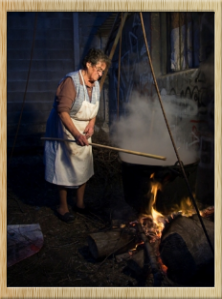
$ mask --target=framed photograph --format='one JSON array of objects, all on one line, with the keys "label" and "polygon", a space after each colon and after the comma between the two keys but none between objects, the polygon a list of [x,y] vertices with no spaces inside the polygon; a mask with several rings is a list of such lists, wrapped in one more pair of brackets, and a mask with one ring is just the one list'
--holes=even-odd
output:
[{"label": "framed photograph", "polygon": [[[21,1],[0,0],[1,43],[0,56],[1,74],[0,78],[1,94],[0,108],[1,118],[0,132],[1,228],[0,239],[3,246],[0,255],[1,267],[0,298],[221,298],[221,212],[221,106],[222,96],[221,85],[222,1],[113,1],[68,1],[49,1],[45,0]],[[67,121],[67,114],[72,124]]]}]

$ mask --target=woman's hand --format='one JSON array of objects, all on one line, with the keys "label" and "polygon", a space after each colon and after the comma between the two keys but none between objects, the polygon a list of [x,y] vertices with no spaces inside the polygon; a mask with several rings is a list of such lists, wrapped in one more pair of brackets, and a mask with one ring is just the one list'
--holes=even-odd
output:
[{"label": "woman's hand", "polygon": [[89,144],[86,136],[82,134],[78,134],[77,136],[74,136],[76,140],[76,143],[79,145],[83,146],[87,145],[88,147]]},{"label": "woman's hand", "polygon": [[66,112],[62,112],[58,114],[62,122],[68,131],[73,135],[76,140],[76,143],[79,145],[83,146],[87,145],[88,147],[88,141],[86,136],[80,133],[73,123],[71,119],[69,114]]},{"label": "woman's hand", "polygon": [[94,129],[96,118],[97,117],[95,117],[91,119],[85,129],[83,133],[83,135],[84,133],[87,139],[91,137],[94,133]]},{"label": "woman's hand", "polygon": [[84,133],[87,139],[91,137],[93,135],[94,131],[94,126],[92,126],[91,127],[90,122],[86,127],[83,133]]}]

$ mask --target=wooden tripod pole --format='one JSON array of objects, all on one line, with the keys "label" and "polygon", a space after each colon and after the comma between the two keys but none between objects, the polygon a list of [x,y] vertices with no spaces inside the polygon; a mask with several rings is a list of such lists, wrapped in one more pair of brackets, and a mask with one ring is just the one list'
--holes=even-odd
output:
[{"label": "wooden tripod pole", "polygon": [[[94,147],[98,147],[112,150],[120,152],[129,153],[127,154],[132,154],[149,158],[157,159],[162,160],[166,160],[166,157],[162,156],[155,155],[139,152],[125,149],[108,146],[95,143],[90,143],[89,141],[89,145],[90,145]],[[42,136],[41,140],[58,141],[63,142],[76,142],[75,140],[71,140],[59,138],[43,137]]]},{"label": "wooden tripod pole", "polygon": [[[128,13],[125,13],[123,17],[121,19],[121,23],[117,34],[112,47],[111,51],[109,55],[109,57],[111,60],[115,52],[115,50],[117,46],[120,36],[122,32],[123,27],[125,23]],[[107,67],[100,81],[100,90],[102,90],[103,85],[108,72],[108,68]]]},{"label": "wooden tripod pole", "polygon": [[173,147],[183,174],[185,181],[187,185],[190,196],[201,224],[208,242],[212,252],[214,255],[214,249],[210,239],[206,230],[205,226],[201,217],[195,200],[186,174],[184,168],[183,164],[178,153],[178,151],[172,135],[171,131],[166,115],[164,107],[162,101],[158,86],[153,67],[147,40],[146,35],[142,12],[141,11],[140,16],[141,24],[144,37],[145,44],[147,52],[149,63],[151,70],[156,90],[165,121],[169,134]]}]

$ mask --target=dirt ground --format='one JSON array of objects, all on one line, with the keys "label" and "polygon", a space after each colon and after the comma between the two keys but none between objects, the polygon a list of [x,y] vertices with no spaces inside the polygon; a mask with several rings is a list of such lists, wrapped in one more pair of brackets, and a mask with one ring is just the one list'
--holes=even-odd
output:
[{"label": "dirt ground", "polygon": [[[70,209],[76,219],[70,223],[66,223],[57,218],[55,211],[58,202],[58,198],[55,186],[47,183],[44,179],[43,151],[39,150],[35,152],[15,155],[8,164],[7,173],[7,224],[26,224],[39,223],[44,237],[44,243],[42,248],[39,252],[28,258],[15,264],[7,269],[7,287],[31,287],[35,286],[50,287],[59,287],[68,286],[79,287],[120,286],[124,287],[135,286],[153,286],[152,275],[148,276],[139,275],[125,262],[116,263],[114,254],[98,261],[93,258],[88,247],[87,238],[90,233],[108,230],[111,225],[111,220],[119,215],[126,220],[136,220],[137,212],[127,204],[124,199],[121,171],[121,166],[116,152],[94,149],[94,156],[95,174],[88,182],[85,195],[85,203],[90,208],[91,214],[86,216],[73,212],[72,208],[75,197],[75,192],[68,193],[68,201]],[[192,181],[195,181],[195,173],[193,173]]]},{"label": "dirt ground", "polygon": [[90,233],[109,229],[110,225],[111,215],[117,211],[124,210],[126,206],[123,195],[123,191],[120,177],[121,175],[121,170],[116,153],[109,151],[103,152],[99,150],[94,151],[95,174],[88,182],[85,195],[85,203],[90,209],[92,214],[87,216],[72,212],[72,207],[75,196],[74,192],[68,193],[68,200],[70,211],[74,214],[75,218],[74,222],[68,223],[62,222],[55,214],[55,209],[59,202],[55,186],[48,183],[44,180],[44,175],[43,154],[41,151],[31,154],[24,154],[14,155],[8,165],[7,174],[7,224],[26,224],[39,223],[44,237],[44,243],[42,249],[36,254],[8,268],[7,273],[7,286],[87,286],[132,286],[140,284],[129,268],[124,264],[117,264],[112,256],[104,260],[96,261],[91,255],[88,248],[87,237]]}]

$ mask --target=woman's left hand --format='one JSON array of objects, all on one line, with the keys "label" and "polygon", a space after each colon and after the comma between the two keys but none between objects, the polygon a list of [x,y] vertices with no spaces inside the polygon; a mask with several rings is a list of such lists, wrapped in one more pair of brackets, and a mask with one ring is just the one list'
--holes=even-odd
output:
[{"label": "woman's left hand", "polygon": [[91,124],[88,124],[85,129],[83,133],[84,133],[87,139],[91,137],[93,135],[94,131],[94,127],[92,126],[89,125]]}]

